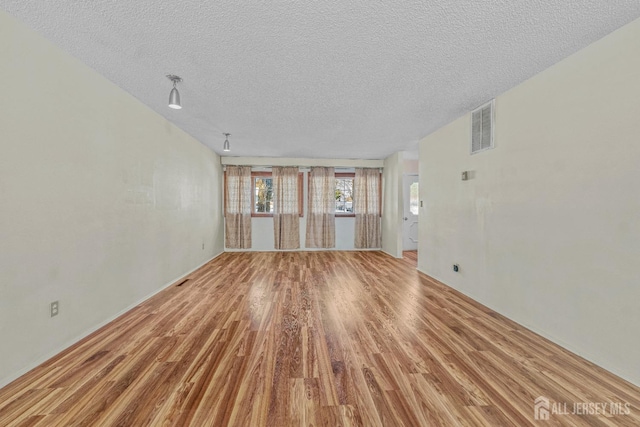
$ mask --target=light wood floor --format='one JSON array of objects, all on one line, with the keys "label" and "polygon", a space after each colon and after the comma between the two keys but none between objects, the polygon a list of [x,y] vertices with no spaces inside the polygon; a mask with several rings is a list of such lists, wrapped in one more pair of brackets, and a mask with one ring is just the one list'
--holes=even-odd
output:
[{"label": "light wood floor", "polygon": [[[404,426],[512,426],[541,425],[640,426],[640,389],[591,364],[424,275],[418,274],[410,260],[396,259],[379,252],[290,252],[286,253],[225,253],[190,276],[184,284],[169,288],[6,387],[0,390],[0,425],[43,426],[142,426],[146,425],[239,426]],[[552,415],[548,422],[534,422],[534,400],[539,396],[566,403],[569,412],[575,402],[598,402],[629,403],[629,415]]]},{"label": "light wood floor", "polygon": [[417,265],[417,256],[418,258],[417,250],[411,250],[407,251],[403,251],[403,258],[416,268]]}]

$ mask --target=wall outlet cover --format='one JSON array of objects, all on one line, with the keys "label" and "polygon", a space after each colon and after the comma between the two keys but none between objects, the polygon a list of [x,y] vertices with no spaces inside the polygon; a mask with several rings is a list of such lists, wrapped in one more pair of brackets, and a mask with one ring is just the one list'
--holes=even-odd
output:
[{"label": "wall outlet cover", "polygon": [[59,311],[59,302],[57,301],[55,301],[50,304],[50,317],[54,317],[54,316],[58,315]]}]

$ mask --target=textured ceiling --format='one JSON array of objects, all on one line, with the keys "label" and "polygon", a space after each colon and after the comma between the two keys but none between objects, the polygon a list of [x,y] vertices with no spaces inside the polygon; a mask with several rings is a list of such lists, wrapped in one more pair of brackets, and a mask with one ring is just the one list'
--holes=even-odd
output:
[{"label": "textured ceiling", "polygon": [[[280,1],[123,0],[61,1],[0,0],[1,7],[94,69],[221,155],[224,132],[231,132],[232,156],[259,156],[381,159],[399,150],[416,150],[417,140],[639,16],[640,0],[498,0]],[[166,107],[171,84],[164,75],[171,73],[185,78],[179,86],[184,109],[175,111]]]}]

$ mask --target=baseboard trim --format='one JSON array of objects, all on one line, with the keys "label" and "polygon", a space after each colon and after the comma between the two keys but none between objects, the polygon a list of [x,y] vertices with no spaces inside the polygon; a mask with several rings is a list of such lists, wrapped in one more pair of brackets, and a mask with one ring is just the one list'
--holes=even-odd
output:
[{"label": "baseboard trim", "polygon": [[592,358],[582,349],[552,334],[533,325],[524,323],[519,320],[509,316],[482,301],[473,295],[465,292],[447,284],[440,279],[427,273],[419,268],[416,268],[418,272],[439,283],[467,297],[489,309],[514,322],[534,333],[569,351],[577,356],[606,370],[624,380],[636,386],[640,387],[640,381],[635,378],[631,378],[627,373]]},{"label": "baseboard trim", "polygon": [[396,259],[401,259],[403,258],[402,254],[399,256],[394,255],[391,253],[383,249],[381,249],[381,253],[382,252]]},{"label": "baseboard trim", "polygon": [[0,389],[4,387],[53,357],[70,347],[124,314],[140,304],[154,296],[192,273],[224,253],[223,251],[208,259],[189,271],[163,285],[163,286],[126,307],[95,326],[66,342],[61,346],[30,363],[25,367],[18,371],[0,380]]}]

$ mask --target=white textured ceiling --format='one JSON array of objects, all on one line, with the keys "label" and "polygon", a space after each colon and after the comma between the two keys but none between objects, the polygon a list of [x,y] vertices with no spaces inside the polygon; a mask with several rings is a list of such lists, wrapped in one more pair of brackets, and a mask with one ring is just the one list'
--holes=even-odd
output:
[{"label": "white textured ceiling", "polygon": [[[400,150],[415,149],[418,140],[431,132],[621,26],[640,16],[640,1],[624,0],[387,0],[250,1],[230,0],[203,1],[189,0],[58,0],[54,1],[0,0],[1,7],[88,65],[221,155],[224,132],[231,132],[232,156],[314,157],[380,159]],[[171,73],[185,78],[179,86],[184,109],[175,111],[166,107],[171,84],[164,75]]]}]

